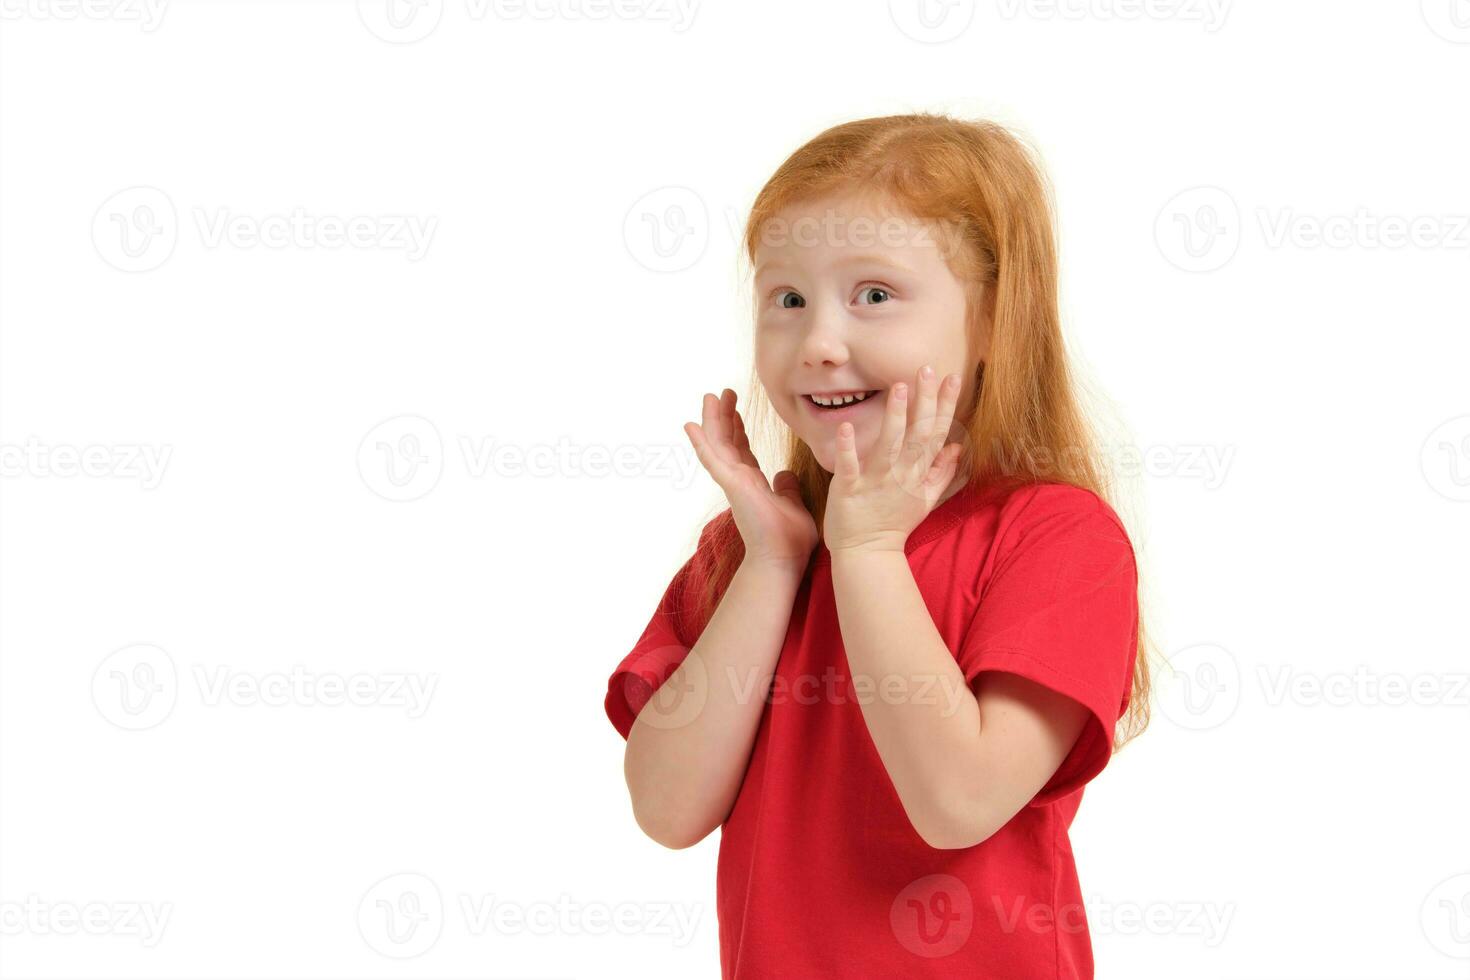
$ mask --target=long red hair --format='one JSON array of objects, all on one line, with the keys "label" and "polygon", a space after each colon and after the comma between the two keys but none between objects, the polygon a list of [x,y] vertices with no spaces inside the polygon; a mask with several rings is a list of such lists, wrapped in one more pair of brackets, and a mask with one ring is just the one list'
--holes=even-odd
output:
[{"label": "long red hair", "polygon": [[[828,128],[797,149],[779,167],[757,194],[745,227],[743,252],[753,268],[763,227],[790,205],[848,190],[880,195],[916,218],[933,221],[951,271],[967,286],[966,329],[971,351],[977,350],[985,312],[992,318],[988,357],[976,370],[977,400],[959,421],[964,429],[958,472],[967,473],[969,484],[1003,485],[1062,482],[1092,491],[1112,505],[1108,475],[1099,465],[1096,438],[1081,407],[1063,341],[1058,300],[1058,270],[1050,189],[1035,151],[998,123],[920,113],[859,119]],[[831,475],[821,468],[810,448],[776,415],[753,368],[743,414],[756,456],[763,441],[783,448],[783,463],[767,471],[790,469],[797,475],[803,498],[821,529]],[[692,610],[695,626],[708,621],[744,556],[744,547],[726,506],[712,526],[712,562]],[[1140,601],[1139,643],[1128,707],[1116,736],[1116,749],[1145,729],[1149,719],[1150,670]]]}]

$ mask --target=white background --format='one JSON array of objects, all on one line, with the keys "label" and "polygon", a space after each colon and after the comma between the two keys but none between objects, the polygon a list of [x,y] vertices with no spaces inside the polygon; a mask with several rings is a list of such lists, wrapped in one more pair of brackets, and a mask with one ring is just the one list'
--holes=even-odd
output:
[{"label": "white background", "polygon": [[[382,2],[169,2],[164,7],[5,0],[0,32],[0,441],[4,447],[0,650],[0,975],[13,978],[716,977],[715,835],[676,853],[641,836],[625,795],[619,738],[602,711],[607,680],[720,499],[683,437],[705,391],[748,391],[750,323],[737,234],[755,192],[790,150],[836,121],[920,109],[1001,120],[1037,143],[1056,188],[1067,336],[1110,428],[1151,462],[1119,486],[1148,584],[1145,611],[1162,657],[1154,722],[1090,787],[1072,832],[1101,978],[1463,978],[1470,974],[1465,562],[1470,536],[1470,342],[1467,338],[1470,5],[1439,2],[1090,2],[723,4],[508,8],[434,0],[394,27]],[[379,901],[421,900],[420,929],[389,936]],[[317,684],[365,684],[363,698],[328,705],[318,689],[272,687],[295,672]],[[318,233],[357,217],[364,239],[334,247]]]}]

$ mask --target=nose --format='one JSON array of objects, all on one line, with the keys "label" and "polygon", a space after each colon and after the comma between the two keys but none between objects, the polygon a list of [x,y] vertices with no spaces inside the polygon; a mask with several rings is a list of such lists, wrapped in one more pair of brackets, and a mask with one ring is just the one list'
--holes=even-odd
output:
[{"label": "nose", "polygon": [[810,312],[806,319],[808,326],[800,347],[799,355],[804,367],[814,367],[821,365],[841,366],[849,359],[849,354],[842,309],[834,309],[828,304],[811,304],[808,308]]}]

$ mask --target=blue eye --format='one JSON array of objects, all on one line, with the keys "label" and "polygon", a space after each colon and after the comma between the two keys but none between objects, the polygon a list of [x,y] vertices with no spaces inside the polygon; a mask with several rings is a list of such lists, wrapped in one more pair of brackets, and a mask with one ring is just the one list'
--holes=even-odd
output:
[{"label": "blue eye", "polygon": [[[888,290],[879,286],[868,286],[861,293],[876,293],[887,298],[888,296]],[[864,305],[880,305],[877,303],[869,303]]]},{"label": "blue eye", "polygon": [[[795,308],[804,307],[805,303],[803,298],[798,294],[790,290],[783,290],[777,293],[777,305],[781,308]],[[789,306],[782,301],[782,297],[789,295],[793,296],[799,301],[796,307]]]}]

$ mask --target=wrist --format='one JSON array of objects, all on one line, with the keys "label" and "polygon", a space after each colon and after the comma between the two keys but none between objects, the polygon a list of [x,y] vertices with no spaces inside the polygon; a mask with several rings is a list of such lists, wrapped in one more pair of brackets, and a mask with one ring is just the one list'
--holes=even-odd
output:
[{"label": "wrist", "polygon": [[747,554],[741,563],[740,570],[747,570],[756,576],[790,580],[797,583],[803,578],[810,562],[810,556],[801,559],[791,558],[766,558]]},{"label": "wrist", "polygon": [[875,555],[892,554],[902,556],[906,554],[906,538],[891,538],[871,539],[860,542],[839,544],[835,547],[829,546],[829,552],[835,562],[840,558],[851,558]]}]

